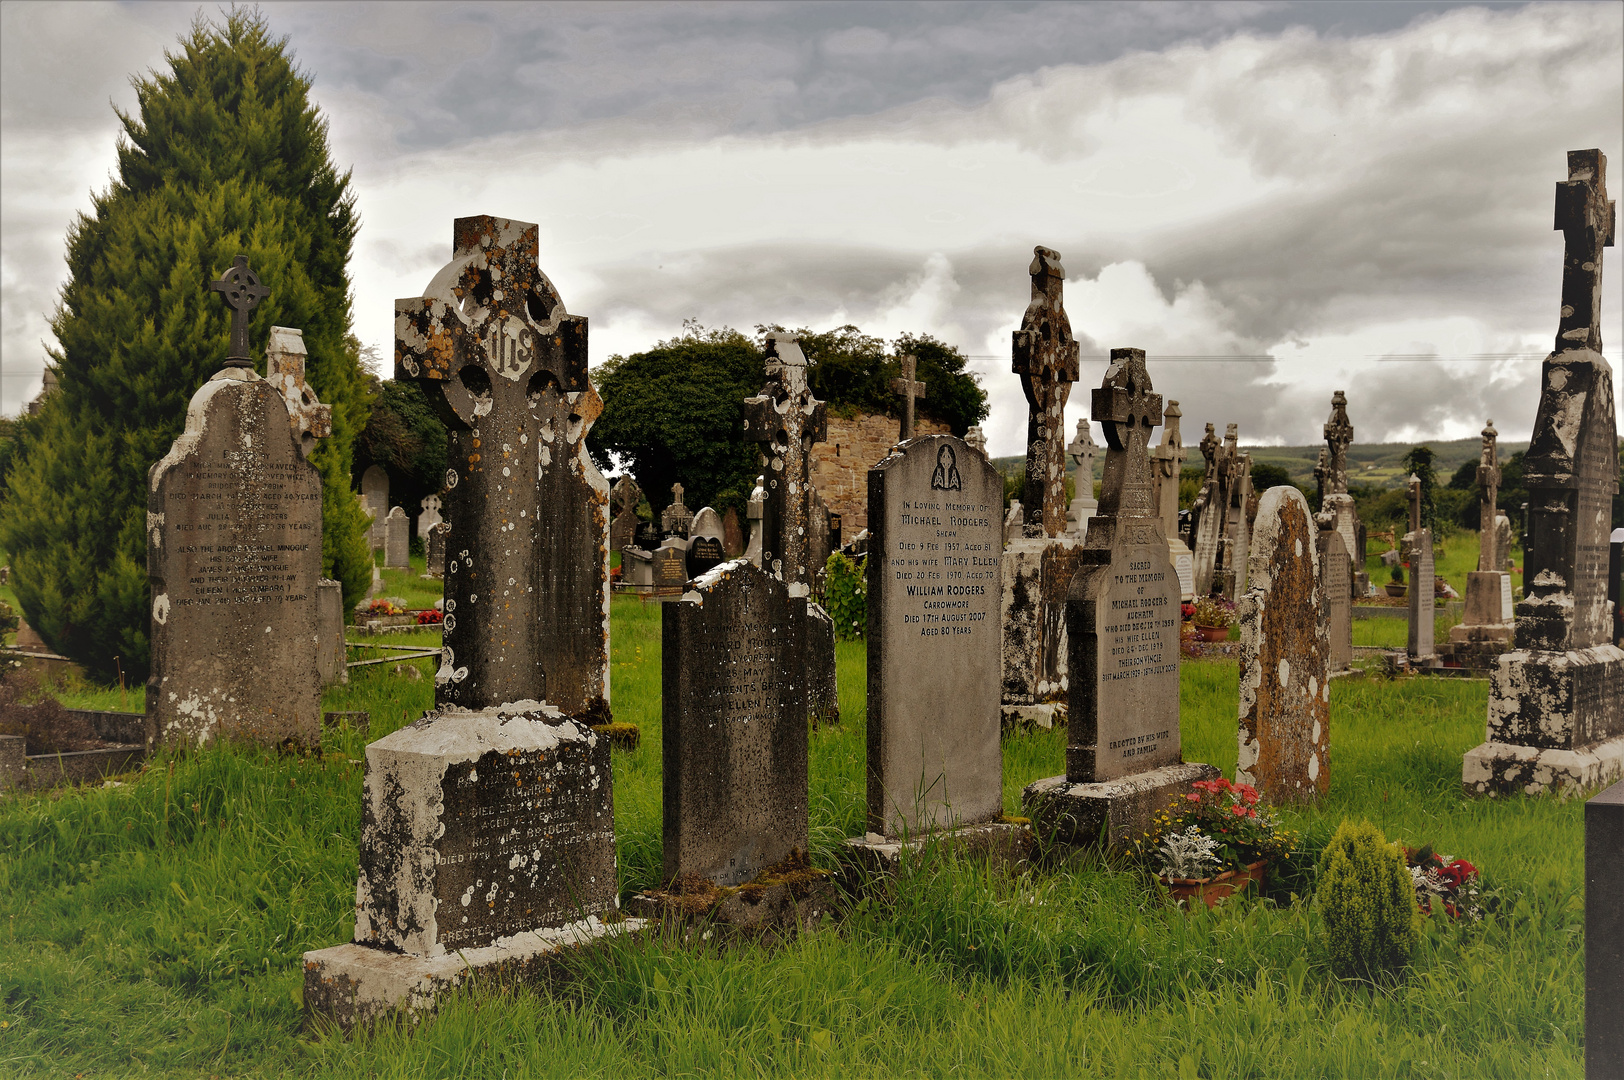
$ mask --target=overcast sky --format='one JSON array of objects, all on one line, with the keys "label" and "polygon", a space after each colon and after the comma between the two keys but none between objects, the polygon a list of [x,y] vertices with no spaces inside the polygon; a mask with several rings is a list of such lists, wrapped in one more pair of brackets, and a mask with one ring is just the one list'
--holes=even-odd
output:
[{"label": "overcast sky", "polygon": [[[542,264],[572,312],[589,316],[592,363],[674,336],[686,318],[748,330],[761,323],[932,333],[969,353],[991,396],[990,451],[1021,453],[1026,407],[1010,365],[1010,338],[1030,294],[1026,271],[1035,243],[1059,249],[1068,273],[1065,303],[1085,357],[1126,345],[1146,348],[1156,390],[1181,402],[1188,445],[1207,423],[1239,422],[1244,442],[1317,442],[1333,389],[1345,388],[1359,442],[1473,436],[1490,416],[1506,439],[1526,439],[1536,410],[1538,369],[1557,328],[1562,237],[1552,230],[1553,192],[1569,149],[1600,147],[1614,163],[1613,192],[1624,187],[1624,3],[1569,4],[1240,3],[265,4],[274,32],[286,35],[331,125],[333,158],[353,170],[362,223],[352,264],[358,336],[391,355],[393,299],[418,295],[449,256],[453,217],[486,213],[540,223]],[[109,180],[118,128],[111,106],[134,107],[129,76],[159,66],[200,7],[190,4],[7,3],[0,5],[0,300],[0,411],[13,415],[38,389],[69,222]],[[1602,334],[1610,360],[1619,362],[1624,248],[1609,250]],[[1067,422],[1084,415],[1105,364],[1086,359]]]}]

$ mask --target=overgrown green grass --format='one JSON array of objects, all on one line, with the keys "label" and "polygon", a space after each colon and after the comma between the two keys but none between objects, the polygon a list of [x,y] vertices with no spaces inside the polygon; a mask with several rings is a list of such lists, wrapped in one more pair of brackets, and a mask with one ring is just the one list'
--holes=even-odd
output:
[{"label": "overgrown green grass", "polygon": [[[28,1076],[285,1076],[472,1077],[673,1075],[914,1076],[1579,1076],[1582,1071],[1582,802],[1575,799],[1466,800],[1459,792],[1460,754],[1483,738],[1486,685],[1478,681],[1348,679],[1333,683],[1330,794],[1318,807],[1285,815],[1317,843],[1344,817],[1368,818],[1407,843],[1431,842],[1482,867],[1493,913],[1476,927],[1433,922],[1408,981],[1389,988],[1332,981],[1312,904],[1280,896],[1187,913],[1168,908],[1142,873],[1087,852],[1014,878],[929,856],[859,904],[836,925],[778,949],[685,944],[654,935],[578,957],[572,982],[552,992],[478,985],[417,1026],[389,1024],[355,1040],[301,1030],[299,954],[350,938],[360,800],[362,739],[337,731],[319,756],[285,757],[232,747],[159,760],[120,786],[0,800],[0,1074]],[[639,751],[615,755],[616,819],[623,890],[656,882],[660,863],[660,608],[615,598],[613,710],[643,729]],[[842,723],[811,734],[813,854],[822,862],[863,823],[864,651],[858,643],[839,647]],[[1181,670],[1185,754],[1233,774],[1236,752],[1236,665],[1204,661]],[[369,709],[375,737],[417,717],[432,703],[432,662],[416,661],[426,678],[408,681],[383,665],[354,669],[350,685],[328,689],[328,709]],[[1005,739],[1005,809],[1016,812],[1022,785],[1063,770],[1064,731]],[[1300,865],[1285,884],[1310,885]]]}]

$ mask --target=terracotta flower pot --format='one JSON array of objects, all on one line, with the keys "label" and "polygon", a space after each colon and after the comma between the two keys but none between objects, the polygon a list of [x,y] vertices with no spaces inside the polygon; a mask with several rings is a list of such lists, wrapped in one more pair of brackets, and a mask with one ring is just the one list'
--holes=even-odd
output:
[{"label": "terracotta flower pot", "polygon": [[1214,877],[1202,879],[1158,878],[1175,902],[1180,902],[1192,897],[1202,900],[1209,909],[1219,901],[1245,889],[1254,880],[1262,885],[1268,860],[1260,860],[1241,869],[1227,871]]},{"label": "terracotta flower pot", "polygon": [[1197,635],[1204,642],[1220,642],[1226,640],[1229,632],[1229,627],[1220,627],[1206,626],[1197,624],[1194,628]]}]

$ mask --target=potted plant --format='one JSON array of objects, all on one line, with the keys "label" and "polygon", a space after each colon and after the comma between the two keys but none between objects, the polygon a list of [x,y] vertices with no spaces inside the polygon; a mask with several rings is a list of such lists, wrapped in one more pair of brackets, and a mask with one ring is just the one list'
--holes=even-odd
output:
[{"label": "potted plant", "polygon": [[1391,569],[1390,576],[1391,580],[1385,587],[1388,597],[1404,597],[1407,591],[1402,568],[1395,564]]},{"label": "potted plant", "polygon": [[1136,844],[1138,852],[1173,899],[1181,903],[1194,896],[1210,907],[1257,881],[1261,885],[1269,860],[1283,858],[1294,850],[1297,834],[1281,827],[1277,818],[1260,804],[1260,795],[1252,786],[1219,779],[1194,782],[1153,819],[1152,826]]},{"label": "potted plant", "polygon": [[1196,601],[1191,619],[1197,634],[1204,642],[1219,642],[1225,640],[1234,621],[1233,605],[1223,597],[1211,596]]}]

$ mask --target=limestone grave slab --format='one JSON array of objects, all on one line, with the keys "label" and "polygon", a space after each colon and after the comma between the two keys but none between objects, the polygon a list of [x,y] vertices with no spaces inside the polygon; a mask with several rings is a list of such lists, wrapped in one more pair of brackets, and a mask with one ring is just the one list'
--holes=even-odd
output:
[{"label": "limestone grave slab", "polygon": [[317,587],[318,613],[317,663],[321,684],[348,683],[341,582],[319,578]]},{"label": "limestone grave slab", "polygon": [[806,683],[806,599],[789,595],[786,585],[742,559],[726,563],[693,582],[692,590],[662,611],[664,878],[692,873],[724,887],[745,883],[808,847],[808,743]]},{"label": "limestone grave slab", "polygon": [[1001,477],[986,459],[951,434],[909,439],[869,471],[867,812],[870,832],[890,837],[991,821],[1001,814],[1002,798],[999,698],[999,572]]},{"label": "limestone grave slab", "polygon": [[1320,593],[1324,607],[1328,643],[1327,670],[1334,673],[1348,671],[1353,657],[1352,630],[1351,562],[1340,531],[1319,529],[1316,538],[1320,579]]},{"label": "limestone grave slab", "polygon": [[384,566],[391,568],[409,568],[409,536],[410,524],[403,507],[394,506],[385,519]]},{"label": "limestone grave slab", "polygon": [[1317,530],[1300,490],[1282,485],[1267,491],[1261,499],[1246,591],[1236,609],[1241,632],[1238,781],[1253,785],[1267,800],[1278,803],[1315,802],[1329,787],[1329,727],[1328,630],[1315,543]]},{"label": "limestone grave slab", "polygon": [[152,596],[150,706],[160,740],[198,746],[224,735],[271,744],[319,745],[320,701],[318,586],[321,576],[322,500],[320,475],[301,453],[282,394],[248,368],[228,365],[191,397],[184,432],[149,472],[148,571]]}]

